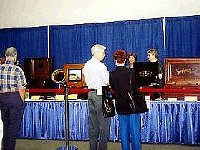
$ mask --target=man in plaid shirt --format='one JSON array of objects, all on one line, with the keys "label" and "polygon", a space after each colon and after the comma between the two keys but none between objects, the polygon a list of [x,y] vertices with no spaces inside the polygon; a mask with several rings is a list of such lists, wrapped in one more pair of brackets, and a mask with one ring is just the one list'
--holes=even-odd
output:
[{"label": "man in plaid shirt", "polygon": [[[1,119],[0,120],[0,148],[1,150],[2,143],[1,140],[2,142],[3,132],[3,123]],[[0,58],[0,67],[1,65],[2,64],[4,63],[4,58]],[[0,119],[1,117],[1,110],[0,112]]]},{"label": "man in plaid shirt", "polygon": [[16,62],[17,58],[17,52],[16,48],[12,47],[11,47],[7,49],[6,48],[5,57],[6,55],[6,60],[4,64],[0,65],[0,109],[2,114],[3,128],[4,128],[3,133],[3,140],[2,138],[3,144],[3,150],[13,150],[15,149],[16,139],[20,128],[21,120],[23,116],[24,108],[24,97],[25,93],[26,79],[23,71],[20,67],[15,65],[14,63]]}]

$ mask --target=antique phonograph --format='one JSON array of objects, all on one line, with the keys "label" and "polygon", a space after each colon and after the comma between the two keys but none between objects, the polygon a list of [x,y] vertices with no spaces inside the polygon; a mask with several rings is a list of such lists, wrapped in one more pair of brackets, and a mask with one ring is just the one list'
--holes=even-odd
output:
[{"label": "antique phonograph", "polygon": [[68,98],[69,90],[65,81],[64,74],[63,70],[62,69],[58,69],[53,72],[51,77],[52,79],[55,83],[59,84],[59,88],[63,88],[64,89],[64,93],[65,109],[65,146],[61,146],[56,149],[58,150],[78,150],[78,148],[74,146],[70,145],[69,144],[69,111]]},{"label": "antique phonograph", "polygon": [[66,142],[66,146],[64,147],[60,147],[56,150],[78,150],[78,148],[71,145],[69,145],[69,110],[68,95],[72,94],[76,94],[78,95],[77,98],[82,99],[86,99],[87,97],[88,90],[85,86],[85,80],[82,69],[83,69],[84,65],[85,64],[65,64],[63,68],[64,69],[58,69],[53,72],[51,77],[54,82],[58,84],[59,88],[63,88],[64,90],[65,109],[65,130],[66,136],[65,140]]},{"label": "antique phonograph", "polygon": [[[64,118],[65,116],[65,143],[66,143],[64,147],[60,146],[57,150],[78,150],[78,148],[69,144],[69,103],[68,101],[69,97],[67,96],[75,94],[79,95],[74,99],[87,99],[88,90],[85,85],[85,79],[82,70],[84,65],[82,64],[65,64],[63,68],[64,69],[56,69],[51,75],[51,80],[57,85],[53,88],[46,88],[44,89],[40,88],[41,89],[34,88],[29,88],[28,92],[29,91],[31,93],[41,93],[41,92],[46,95],[47,94],[51,93],[55,93],[59,95],[62,95],[62,101],[64,98],[65,105],[64,110],[65,108]],[[57,100],[55,97],[54,100]]]}]

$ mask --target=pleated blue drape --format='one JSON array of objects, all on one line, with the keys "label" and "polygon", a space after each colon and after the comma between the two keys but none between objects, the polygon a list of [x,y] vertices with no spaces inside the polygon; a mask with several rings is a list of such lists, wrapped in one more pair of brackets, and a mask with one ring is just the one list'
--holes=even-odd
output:
[{"label": "pleated blue drape", "polygon": [[162,18],[153,19],[130,21],[122,21],[106,23],[83,24],[79,25],[54,26],[50,26],[50,54],[55,60],[54,64],[56,68],[62,68],[63,64],[70,63],[85,63],[91,56],[90,50],[91,46],[97,43],[104,44],[107,48],[107,56],[104,60],[110,70],[114,68],[114,62],[112,57],[112,53],[117,49],[124,49],[129,52],[134,51],[137,53],[139,61],[146,61],[146,51],[150,48],[155,48],[161,53],[162,59],[163,57],[162,53],[163,49],[163,37],[162,22]]},{"label": "pleated blue drape", "polygon": [[192,16],[188,17],[180,17],[166,18],[166,57],[200,57],[200,16]]},{"label": "pleated blue drape", "polygon": [[5,49],[11,46],[16,47],[18,50],[18,59],[22,64],[25,58],[36,57],[47,57],[48,55],[48,40],[47,27],[34,27],[32,28],[10,28],[0,29],[0,49],[2,54],[0,55],[4,56],[4,53]]},{"label": "pleated blue drape", "polygon": [[[165,143],[188,144],[200,144],[200,102],[194,102],[178,101],[174,102],[164,101],[152,101],[150,105],[150,111],[142,114],[141,115],[141,141],[145,143]],[[47,139],[49,140],[56,139],[60,140],[65,138],[65,114],[64,112],[65,106],[64,102],[47,101],[37,102],[31,101],[33,102],[26,102],[26,107],[23,118],[20,131],[20,138],[39,139]],[[88,101],[79,100],[73,100],[69,102],[69,136],[70,140],[89,140],[88,127],[88,114],[89,116],[88,107]],[[110,134],[109,139],[111,141],[119,141],[119,123],[117,115],[111,118]]]}]

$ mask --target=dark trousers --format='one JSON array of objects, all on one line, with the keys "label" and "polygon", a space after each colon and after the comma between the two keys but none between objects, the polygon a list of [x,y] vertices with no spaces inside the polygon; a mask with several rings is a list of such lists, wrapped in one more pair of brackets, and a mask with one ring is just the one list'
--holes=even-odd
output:
[{"label": "dark trousers", "polygon": [[21,99],[19,95],[19,93],[6,93],[4,94],[0,94],[0,107],[2,115],[1,117],[3,124],[3,140],[2,138],[3,144],[3,150],[15,150],[16,138],[17,138],[21,123],[22,117],[23,117],[24,107],[24,103]]},{"label": "dark trousers", "polygon": [[[102,100],[102,96],[97,96],[95,91],[90,91],[88,96],[89,108],[89,134],[90,150],[107,150],[107,143],[109,136],[110,122],[110,118],[105,118],[103,117]],[[99,139],[99,143],[98,141]]]}]

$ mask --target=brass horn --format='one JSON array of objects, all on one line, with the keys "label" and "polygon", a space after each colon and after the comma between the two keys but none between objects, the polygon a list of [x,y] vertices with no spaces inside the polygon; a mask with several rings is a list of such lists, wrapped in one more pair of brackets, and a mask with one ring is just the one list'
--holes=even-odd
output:
[{"label": "brass horn", "polygon": [[65,82],[64,71],[61,69],[56,69],[51,75],[51,79],[56,83],[64,83]]}]

